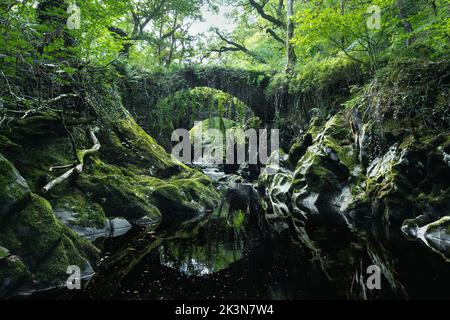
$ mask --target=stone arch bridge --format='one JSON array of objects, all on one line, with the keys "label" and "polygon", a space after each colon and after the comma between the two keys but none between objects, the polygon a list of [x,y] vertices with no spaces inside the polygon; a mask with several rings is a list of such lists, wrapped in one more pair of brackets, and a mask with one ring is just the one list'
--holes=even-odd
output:
[{"label": "stone arch bridge", "polygon": [[127,79],[125,83],[124,98],[125,105],[141,126],[146,130],[151,125],[150,112],[157,103],[161,99],[175,93],[180,90],[191,89],[198,87],[207,87],[219,90],[229,94],[239,99],[243,102],[253,111],[255,115],[261,118],[264,122],[269,123],[273,118],[275,107],[273,100],[266,95],[266,90],[270,82],[270,77],[267,73],[220,67],[200,67],[189,67],[169,73],[153,73],[133,79]]}]

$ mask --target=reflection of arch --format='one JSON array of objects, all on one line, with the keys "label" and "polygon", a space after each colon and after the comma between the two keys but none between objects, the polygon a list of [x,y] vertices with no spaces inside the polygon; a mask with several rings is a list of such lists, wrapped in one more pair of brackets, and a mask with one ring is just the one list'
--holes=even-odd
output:
[{"label": "reflection of arch", "polygon": [[[170,73],[149,75],[147,79],[143,79],[127,84],[127,89],[124,94],[124,103],[139,123],[144,129],[148,129],[148,124],[152,121],[149,118],[149,111],[161,99],[182,90],[191,89],[198,87],[207,87],[225,92],[239,99],[251,109],[255,115],[259,117],[265,122],[269,122],[273,118],[274,110],[274,104],[267,98],[265,93],[270,81],[269,76],[262,72],[216,67],[190,67]],[[165,84],[166,88],[162,88]]]}]

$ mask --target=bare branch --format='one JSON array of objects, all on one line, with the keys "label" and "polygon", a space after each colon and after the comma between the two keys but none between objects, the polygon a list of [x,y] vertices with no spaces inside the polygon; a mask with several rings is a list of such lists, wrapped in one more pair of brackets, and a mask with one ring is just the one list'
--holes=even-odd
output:
[{"label": "bare branch", "polygon": [[62,94],[54,98],[50,99],[44,101],[45,104],[49,104],[57,102],[60,100],[67,98],[72,98],[79,97],[79,94],[75,93],[70,93],[66,94]]},{"label": "bare branch", "polygon": [[266,29],[266,32],[271,35],[273,39],[274,39],[278,42],[284,45],[283,46],[285,45],[285,40],[284,40],[279,36],[275,33],[275,31],[269,28],[270,29]]},{"label": "bare branch", "polygon": [[259,15],[264,19],[270,22],[276,26],[282,28],[286,28],[286,24],[282,21],[271,15],[265,12],[264,8],[265,8],[266,3],[262,5],[257,2],[254,0],[249,0],[249,4],[254,8],[255,8]]},{"label": "bare branch", "polygon": [[80,174],[83,170],[84,164],[84,157],[92,155],[100,151],[101,145],[98,140],[93,131],[91,127],[88,130],[90,138],[93,144],[93,146],[89,149],[81,150],[77,152],[78,156],[77,157],[78,165],[74,166],[70,165],[55,167],[50,168],[51,171],[58,169],[68,168],[73,167],[62,175],[51,181],[45,186],[43,187],[42,191],[45,193],[49,192],[52,188],[68,179],[72,176],[76,174]]},{"label": "bare branch", "polygon": [[226,52],[236,52],[240,51],[248,55],[259,62],[263,63],[267,63],[264,59],[253,52],[252,52],[247,48],[245,46],[238,43],[234,41],[228,39],[217,30],[215,30],[215,32],[222,41],[229,45],[230,46],[223,46],[218,49],[211,49],[212,52],[217,52],[221,53]]}]

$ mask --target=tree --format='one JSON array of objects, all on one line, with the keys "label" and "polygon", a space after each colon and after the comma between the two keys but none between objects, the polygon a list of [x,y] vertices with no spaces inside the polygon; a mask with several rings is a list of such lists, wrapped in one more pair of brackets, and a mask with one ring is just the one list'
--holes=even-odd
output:
[{"label": "tree", "polygon": [[294,0],[287,0],[287,28],[286,47],[287,57],[286,68],[287,72],[291,72],[295,64],[296,58],[294,45],[292,42],[294,35],[294,30],[295,30],[293,18],[294,16]]}]

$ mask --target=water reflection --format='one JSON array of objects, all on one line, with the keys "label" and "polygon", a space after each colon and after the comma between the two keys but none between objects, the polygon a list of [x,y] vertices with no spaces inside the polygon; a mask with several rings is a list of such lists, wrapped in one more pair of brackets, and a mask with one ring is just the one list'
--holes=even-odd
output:
[{"label": "water reflection", "polygon": [[243,258],[243,254],[244,246],[239,244],[236,246],[230,246],[229,244],[219,243],[209,243],[203,246],[189,243],[184,243],[177,241],[171,241],[162,245],[159,249],[161,260],[161,264],[168,267],[174,268],[188,275],[204,276],[227,268],[234,262]]},{"label": "water reflection", "polygon": [[202,276],[214,273],[227,268],[233,263],[243,258],[246,250],[250,249],[256,239],[245,232],[246,226],[248,222],[248,216],[247,212],[240,210],[230,210],[229,203],[224,203],[209,215],[199,228],[193,228],[190,233],[186,225],[182,228],[185,232],[169,239],[163,242],[158,249],[161,264],[168,267],[173,268],[187,275]]}]

